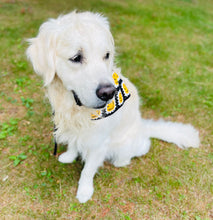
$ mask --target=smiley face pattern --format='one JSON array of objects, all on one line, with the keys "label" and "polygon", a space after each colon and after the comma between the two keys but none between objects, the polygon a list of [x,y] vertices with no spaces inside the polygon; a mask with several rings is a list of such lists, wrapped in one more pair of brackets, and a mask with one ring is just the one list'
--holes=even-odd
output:
[{"label": "smiley face pattern", "polygon": [[100,110],[95,110],[97,111],[93,114],[91,114],[91,120],[96,120],[108,117],[109,116],[116,112],[119,108],[123,106],[124,102],[131,96],[127,87],[123,81],[118,75],[118,74],[114,72],[112,75],[112,77],[114,81],[114,86],[116,87],[116,91],[114,96],[110,103],[107,104],[104,108]]}]

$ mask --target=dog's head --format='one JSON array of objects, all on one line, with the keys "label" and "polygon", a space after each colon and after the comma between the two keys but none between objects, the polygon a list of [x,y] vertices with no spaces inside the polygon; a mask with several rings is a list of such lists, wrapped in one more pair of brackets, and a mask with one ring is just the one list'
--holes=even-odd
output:
[{"label": "dog's head", "polygon": [[114,54],[114,42],[112,37],[107,19],[99,14],[87,12],[80,13],[72,12],[72,13],[59,17],[56,19],[51,19],[41,25],[38,36],[35,38],[29,39],[30,46],[27,50],[27,55],[33,65],[35,72],[43,77],[44,83],[45,86],[49,86],[55,78],[56,73],[68,91],[73,92],[76,102],[90,108],[100,108],[106,105],[108,101],[114,95],[115,89],[113,85],[112,77]]}]

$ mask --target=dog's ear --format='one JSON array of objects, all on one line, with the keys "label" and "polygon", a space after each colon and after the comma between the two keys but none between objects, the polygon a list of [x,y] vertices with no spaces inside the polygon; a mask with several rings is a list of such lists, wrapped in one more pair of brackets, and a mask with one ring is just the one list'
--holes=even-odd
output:
[{"label": "dog's ear", "polygon": [[114,40],[110,31],[110,25],[108,20],[107,17],[104,16],[98,13],[97,13],[93,15],[97,16],[96,17],[96,21],[101,25],[106,28],[109,32],[110,37],[113,47],[114,45]]},{"label": "dog's ear", "polygon": [[98,13],[94,14],[97,16],[97,21],[103,26],[107,29],[110,30],[110,25],[108,19],[104,16]]},{"label": "dog's ear", "polygon": [[56,41],[55,39],[56,37],[51,29],[52,25],[51,26],[52,21],[47,21],[40,28],[38,36],[35,38],[29,39],[28,41],[30,45],[27,50],[26,53],[28,58],[31,62],[33,66],[35,72],[43,78],[44,82],[44,86],[46,86],[50,84],[54,78],[55,74],[55,53]]}]

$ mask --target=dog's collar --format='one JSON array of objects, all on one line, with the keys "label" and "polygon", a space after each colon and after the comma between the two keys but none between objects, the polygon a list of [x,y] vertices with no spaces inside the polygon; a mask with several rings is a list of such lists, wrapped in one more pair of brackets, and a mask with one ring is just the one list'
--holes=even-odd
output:
[{"label": "dog's collar", "polygon": [[114,97],[113,97],[111,102],[107,104],[104,108],[99,110],[99,109],[94,113],[91,114],[91,120],[97,120],[108,117],[109,116],[113,114],[119,109],[123,106],[124,102],[131,96],[127,87],[124,83],[122,79],[118,76],[118,74],[114,72],[112,75],[113,81],[114,79],[114,84],[116,88],[116,91]]},{"label": "dog's collar", "polygon": [[82,104],[78,96],[73,89],[72,92],[76,103],[78,106],[82,106]]}]

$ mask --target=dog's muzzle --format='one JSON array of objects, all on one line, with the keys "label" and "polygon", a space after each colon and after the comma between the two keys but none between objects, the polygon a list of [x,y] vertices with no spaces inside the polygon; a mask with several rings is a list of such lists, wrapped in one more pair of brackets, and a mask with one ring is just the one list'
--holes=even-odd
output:
[{"label": "dog's muzzle", "polygon": [[[97,97],[101,99],[102,101],[106,101],[104,105],[96,108],[95,113],[91,113],[91,120],[97,120],[108,117],[109,116],[113,114],[124,105],[125,101],[130,97],[130,93],[127,87],[123,81],[118,75],[118,74],[114,72],[112,76],[112,77],[114,81],[114,85],[112,84],[104,84],[101,85],[97,88],[96,93]],[[80,100],[78,96],[75,92],[76,91],[72,90],[73,95],[76,103],[76,105],[81,106],[83,105]]]}]

